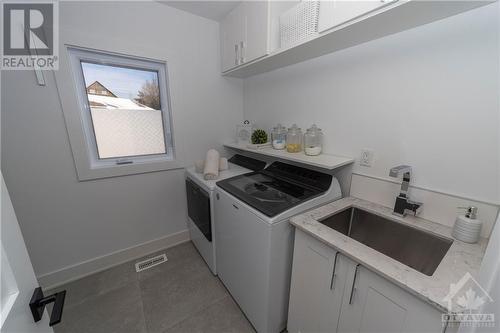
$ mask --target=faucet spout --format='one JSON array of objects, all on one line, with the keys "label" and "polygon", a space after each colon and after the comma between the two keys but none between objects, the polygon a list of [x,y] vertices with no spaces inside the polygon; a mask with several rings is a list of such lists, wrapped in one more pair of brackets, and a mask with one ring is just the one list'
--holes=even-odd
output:
[{"label": "faucet spout", "polygon": [[411,173],[411,166],[405,165],[402,165],[391,168],[390,171],[389,176],[397,178],[401,173]]},{"label": "faucet spout", "polygon": [[402,165],[391,168],[389,174],[392,177],[399,177],[400,174],[403,174],[403,180],[401,186],[400,194],[396,198],[393,214],[401,216],[406,216],[407,211],[411,211],[415,215],[417,215],[420,209],[423,204],[418,202],[413,201],[409,199],[408,193],[411,177],[411,166],[405,165]]}]

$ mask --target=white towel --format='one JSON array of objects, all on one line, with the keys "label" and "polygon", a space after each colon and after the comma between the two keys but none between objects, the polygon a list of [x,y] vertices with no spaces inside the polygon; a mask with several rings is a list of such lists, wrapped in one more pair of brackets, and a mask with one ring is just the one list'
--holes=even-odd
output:
[{"label": "white towel", "polygon": [[219,170],[219,164],[220,156],[218,151],[214,149],[211,149],[207,151],[203,175],[204,173],[204,179],[207,180],[214,180],[218,178]]},{"label": "white towel", "polygon": [[221,159],[220,157],[219,164],[219,171],[221,171],[228,170],[229,168],[228,162],[227,158],[222,157]]}]

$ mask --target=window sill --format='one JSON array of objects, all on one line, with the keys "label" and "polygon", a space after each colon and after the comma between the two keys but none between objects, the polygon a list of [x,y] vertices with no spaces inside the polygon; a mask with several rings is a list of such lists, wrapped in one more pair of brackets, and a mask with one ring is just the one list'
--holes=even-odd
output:
[{"label": "window sill", "polygon": [[116,177],[155,172],[180,169],[184,168],[184,164],[178,160],[172,160],[170,161],[162,161],[138,163],[118,165],[114,165],[94,167],[77,167],[78,181],[86,181],[98,179]]}]

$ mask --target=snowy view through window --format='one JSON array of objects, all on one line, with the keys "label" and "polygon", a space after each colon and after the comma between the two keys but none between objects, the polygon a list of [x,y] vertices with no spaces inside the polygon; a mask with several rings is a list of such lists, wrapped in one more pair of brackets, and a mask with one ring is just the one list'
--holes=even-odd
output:
[{"label": "snowy view through window", "polygon": [[164,154],[166,150],[160,98],[160,92],[158,80],[158,73],[154,71],[91,63],[82,61],[81,63],[97,146],[99,158],[118,158],[143,155]]}]

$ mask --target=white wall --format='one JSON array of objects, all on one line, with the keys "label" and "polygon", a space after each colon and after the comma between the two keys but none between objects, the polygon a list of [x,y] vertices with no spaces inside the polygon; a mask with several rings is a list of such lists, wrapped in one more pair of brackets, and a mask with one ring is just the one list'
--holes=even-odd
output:
[{"label": "white wall", "polygon": [[[65,275],[58,271],[83,262],[160,238],[186,231],[186,208],[183,169],[82,182],[78,182],[53,73],[46,73],[47,87],[36,86],[33,71],[2,72],[2,168],[36,273],[52,283],[96,267],[85,262],[84,268],[73,270]],[[107,50],[141,55],[168,61],[170,89],[174,128],[178,146],[182,145],[186,164],[203,157],[208,148],[217,147],[227,138],[232,136],[234,125],[242,119],[242,81],[220,77],[219,32],[217,23],[153,2],[60,2],[61,39],[76,45],[91,47],[101,46]]]},{"label": "white wall", "polygon": [[[500,182],[499,105],[499,87],[498,2],[466,13],[301,63],[246,79],[244,83],[244,117],[267,129],[279,122],[289,125],[296,122],[304,129],[315,123],[325,131],[325,152],[359,158],[361,148],[371,148],[376,155],[372,168],[354,166],[354,172],[387,179],[390,167],[405,163],[414,167],[413,184],[423,188],[496,204],[500,202],[499,186]],[[487,216],[496,216],[494,211]]]}]

